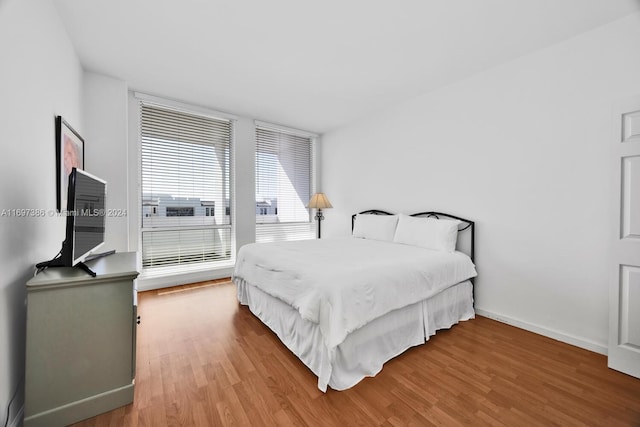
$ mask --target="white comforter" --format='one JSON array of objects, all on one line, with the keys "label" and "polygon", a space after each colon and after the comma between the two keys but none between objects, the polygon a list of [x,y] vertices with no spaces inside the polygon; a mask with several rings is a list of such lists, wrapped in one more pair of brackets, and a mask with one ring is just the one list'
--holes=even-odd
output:
[{"label": "white comforter", "polygon": [[239,250],[233,276],[234,281],[243,281],[289,304],[299,312],[302,318],[318,324],[330,354],[350,333],[374,319],[394,310],[430,297],[450,286],[476,276],[476,270],[470,258],[461,252],[446,253],[413,246],[358,238],[344,238],[271,243],[247,244]]}]

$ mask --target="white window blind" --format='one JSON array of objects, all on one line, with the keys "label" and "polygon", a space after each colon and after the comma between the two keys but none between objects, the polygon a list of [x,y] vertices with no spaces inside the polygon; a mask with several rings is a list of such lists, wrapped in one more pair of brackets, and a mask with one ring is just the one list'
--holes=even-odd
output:
[{"label": "white window blind", "polygon": [[309,211],[306,207],[313,192],[313,177],[314,155],[313,138],[305,135],[300,135],[263,125],[257,125],[256,133],[256,242],[313,239],[315,234]]},{"label": "white window blind", "polygon": [[231,224],[230,159],[233,125],[232,121],[176,110],[171,108],[142,101],[140,110],[141,118],[142,228],[142,265],[146,271],[162,268],[162,272],[173,269],[182,272],[212,264],[228,262],[231,258],[233,232]]}]

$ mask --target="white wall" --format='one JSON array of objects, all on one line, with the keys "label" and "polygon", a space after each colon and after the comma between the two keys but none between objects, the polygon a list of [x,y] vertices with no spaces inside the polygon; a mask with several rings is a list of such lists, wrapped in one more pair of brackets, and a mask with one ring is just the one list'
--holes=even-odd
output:
[{"label": "white wall", "polygon": [[335,208],[326,211],[325,236],[340,236],[350,232],[350,214],[372,207],[408,213],[424,210],[445,211],[477,221],[477,259],[476,306],[480,312],[556,338],[600,352],[606,352],[608,327],[609,232],[612,215],[610,152],[612,141],[612,105],[619,99],[640,93],[640,13],[616,22],[408,102],[323,136],[323,186]]},{"label": "white wall", "polygon": [[255,242],[255,225],[256,221],[255,210],[255,190],[256,186],[255,179],[255,125],[253,119],[245,118],[239,118],[235,125],[234,165],[235,165],[234,178],[235,196],[236,244],[236,251],[245,244]]},{"label": "white wall", "polygon": [[0,70],[0,109],[3,154],[0,158],[0,175],[1,179],[0,210],[25,208],[43,210],[46,216],[42,218],[0,216],[0,269],[2,276],[0,283],[0,419],[3,424],[7,417],[7,407],[15,390],[20,389],[9,411],[9,425],[17,425],[24,402],[23,388],[25,347],[25,283],[33,274],[35,263],[53,258],[59,250],[65,235],[65,219],[48,216],[56,210],[55,127],[55,115],[61,115],[82,135],[83,131],[81,111],[82,75],[81,67],[55,9],[50,2],[15,0],[3,0],[0,4],[0,51],[3,55]]},{"label": "white wall", "polygon": [[108,250],[125,251],[129,249],[129,208],[128,193],[136,189],[136,179],[130,182],[128,174],[128,121],[127,112],[128,88],[124,81],[91,72],[84,72],[83,107],[85,130],[85,170],[107,181],[107,214],[105,226],[106,231],[105,244],[98,251],[102,252]]}]

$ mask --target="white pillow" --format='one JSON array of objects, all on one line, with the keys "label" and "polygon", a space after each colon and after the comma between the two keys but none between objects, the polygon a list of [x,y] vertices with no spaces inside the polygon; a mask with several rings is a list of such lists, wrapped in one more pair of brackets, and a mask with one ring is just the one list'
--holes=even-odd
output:
[{"label": "white pillow", "polygon": [[457,237],[459,220],[449,220],[424,217],[413,217],[406,215],[400,214],[393,242],[417,246],[440,251],[451,252],[455,252]]},{"label": "white pillow", "polygon": [[354,237],[392,242],[395,234],[398,217],[399,216],[395,215],[357,214],[354,225],[353,234]]}]

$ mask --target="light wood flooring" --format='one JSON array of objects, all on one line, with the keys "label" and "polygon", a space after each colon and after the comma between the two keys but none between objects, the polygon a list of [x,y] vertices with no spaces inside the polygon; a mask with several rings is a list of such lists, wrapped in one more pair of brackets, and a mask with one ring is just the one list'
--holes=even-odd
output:
[{"label": "light wood flooring", "polygon": [[387,363],[376,377],[366,379],[348,391],[322,393],[317,388],[317,378],[246,308],[237,303],[234,284],[226,282],[210,283],[140,293],[138,301],[142,321],[138,328],[136,385],[134,403],[77,424],[81,426],[263,426],[286,425],[311,426],[459,426],[640,426],[640,380],[606,368],[606,357],[482,317],[458,324],[449,330],[439,332],[425,345],[413,348]]}]

